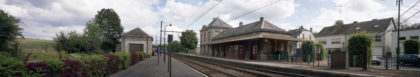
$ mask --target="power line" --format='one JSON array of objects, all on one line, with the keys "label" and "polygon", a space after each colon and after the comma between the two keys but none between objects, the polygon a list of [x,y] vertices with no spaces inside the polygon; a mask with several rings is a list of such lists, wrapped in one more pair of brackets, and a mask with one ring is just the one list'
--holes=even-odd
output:
[{"label": "power line", "polygon": [[202,11],[201,8],[207,4],[205,3],[201,5],[199,9],[194,12],[190,17],[195,16],[198,11]]},{"label": "power line", "polygon": [[276,0],[278,1],[275,1],[263,6],[263,7],[258,8],[251,11],[238,16],[231,20],[229,21],[235,20],[243,16],[245,16],[257,11],[263,8],[278,2],[281,0]]},{"label": "power line", "polygon": [[420,3],[420,0],[417,1],[417,2],[408,9],[401,15],[399,16],[402,16],[415,6],[419,3]]},{"label": "power line", "polygon": [[217,4],[208,10],[204,13],[203,13],[191,23],[185,27],[185,29],[192,25],[193,24],[200,19],[209,12],[221,3],[223,0],[220,0]]},{"label": "power line", "polygon": [[408,18],[402,22],[400,23],[403,23],[407,21],[411,18],[418,14],[419,12],[420,14],[420,9],[419,11],[412,15]]}]

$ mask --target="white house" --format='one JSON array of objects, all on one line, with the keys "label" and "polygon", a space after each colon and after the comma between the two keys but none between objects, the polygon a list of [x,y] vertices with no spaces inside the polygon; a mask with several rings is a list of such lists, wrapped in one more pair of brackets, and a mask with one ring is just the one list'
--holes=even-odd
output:
[{"label": "white house", "polygon": [[[300,28],[287,31],[292,34],[293,34],[294,37],[298,39],[306,40],[310,40],[315,41],[315,38],[312,32],[312,28],[309,29],[311,30],[308,30],[304,28],[302,27],[304,26],[300,26]],[[297,45],[294,45],[296,49],[297,48],[301,48],[302,42],[297,42]]]},{"label": "white house", "polygon": [[374,39],[374,54],[372,55],[384,55],[386,51],[387,52],[391,52],[391,39],[392,41],[391,35],[392,31],[391,31],[394,27],[394,23],[393,18],[387,18],[383,19],[374,19],[370,21],[359,22],[355,21],[355,22],[349,24],[337,25],[326,27],[324,27],[316,37],[316,41],[320,43],[323,43],[328,52],[342,51],[346,51],[346,43],[352,34],[360,32],[365,32],[369,35]]},{"label": "white house", "polygon": [[123,34],[121,38],[121,48],[123,52],[134,52],[141,51],[148,55],[152,55],[152,44],[153,38],[139,28],[136,28],[128,32]]},{"label": "white house", "polygon": [[[408,29],[401,29],[400,32],[400,54],[403,54],[404,50],[403,43],[404,40],[413,39],[418,40],[420,41],[419,37],[420,35],[420,25],[419,27]],[[397,41],[397,32],[395,29],[392,34],[392,50],[391,50],[393,55],[394,55],[396,54],[397,44],[398,46]]]}]

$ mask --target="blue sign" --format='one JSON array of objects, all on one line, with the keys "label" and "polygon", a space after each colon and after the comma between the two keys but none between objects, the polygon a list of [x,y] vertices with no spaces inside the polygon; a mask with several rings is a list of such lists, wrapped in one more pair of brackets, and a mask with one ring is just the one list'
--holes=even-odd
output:
[{"label": "blue sign", "polygon": [[302,49],[301,48],[297,48],[297,52],[296,53],[298,57],[301,55]]},{"label": "blue sign", "polygon": [[164,48],[164,52],[166,55],[167,51],[167,48]]},{"label": "blue sign", "polygon": [[160,52],[160,48],[158,46],[157,51],[158,55]]}]

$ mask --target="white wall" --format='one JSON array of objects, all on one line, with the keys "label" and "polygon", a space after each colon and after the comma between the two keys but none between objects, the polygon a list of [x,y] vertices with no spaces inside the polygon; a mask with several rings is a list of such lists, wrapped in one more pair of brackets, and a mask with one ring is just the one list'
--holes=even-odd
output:
[{"label": "white wall", "polygon": [[[407,41],[408,38],[409,40],[411,36],[419,36],[420,38],[420,29],[416,29],[418,30],[410,30],[400,31],[400,37],[405,37]],[[397,41],[397,33],[395,30],[392,34],[392,48],[391,46],[392,55],[396,55]],[[403,41],[405,40],[401,40],[400,43],[400,51],[402,55],[403,53]],[[419,40],[418,38],[417,40]]]}]

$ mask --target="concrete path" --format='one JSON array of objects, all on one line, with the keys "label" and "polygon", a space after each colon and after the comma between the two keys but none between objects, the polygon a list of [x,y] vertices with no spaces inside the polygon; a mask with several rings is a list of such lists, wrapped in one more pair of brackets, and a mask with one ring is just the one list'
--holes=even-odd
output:
[{"label": "concrete path", "polygon": [[[169,77],[168,66],[167,62],[164,65],[163,62],[163,58],[161,55],[160,59],[160,63],[158,66],[157,59],[158,58],[157,56],[153,56],[143,61],[141,61],[133,66],[132,66],[127,69],[111,75],[108,77]],[[172,59],[172,77],[205,77],[205,75],[182,63],[175,59]],[[165,60],[167,61],[167,59]]]}]

